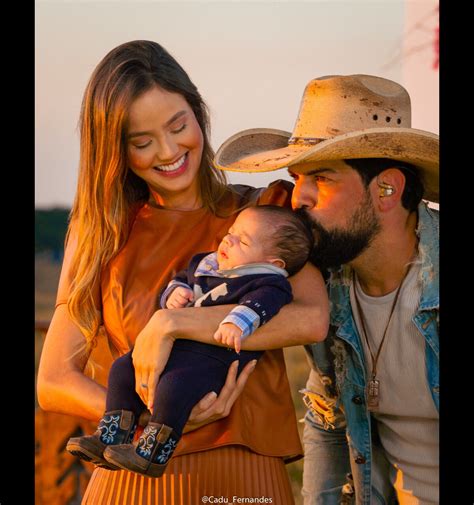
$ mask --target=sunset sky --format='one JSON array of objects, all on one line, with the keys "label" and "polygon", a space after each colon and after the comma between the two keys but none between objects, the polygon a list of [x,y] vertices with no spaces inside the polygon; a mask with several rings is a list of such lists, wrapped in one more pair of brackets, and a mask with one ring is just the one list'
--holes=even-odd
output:
[{"label": "sunset sky", "polygon": [[[433,45],[436,1],[395,0],[261,1],[155,1],[50,1],[36,0],[36,100],[35,197],[37,207],[71,206],[75,191],[79,151],[77,124],[83,91],[94,68],[107,52],[121,43],[135,39],[152,39],[163,45],[184,67],[210,107],[212,128],[212,143],[215,150],[229,136],[244,128],[269,127],[292,131],[304,87],[311,78],[331,74],[373,73],[404,84],[412,98],[412,126],[438,133],[438,73],[432,66],[434,56]],[[230,174],[229,181],[262,186],[277,178],[287,178],[283,170],[260,175]]]}]

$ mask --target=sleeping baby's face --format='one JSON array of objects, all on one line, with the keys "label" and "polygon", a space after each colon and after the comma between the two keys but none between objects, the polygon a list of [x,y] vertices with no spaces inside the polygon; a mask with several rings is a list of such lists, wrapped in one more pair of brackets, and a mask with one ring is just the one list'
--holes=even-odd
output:
[{"label": "sleeping baby's face", "polygon": [[278,260],[272,252],[270,235],[268,230],[269,226],[268,218],[257,212],[253,208],[249,208],[242,211],[238,216],[234,223],[229,229],[227,234],[222,240],[218,248],[217,258],[220,269],[229,269],[234,267],[251,263],[269,262],[277,264]]}]

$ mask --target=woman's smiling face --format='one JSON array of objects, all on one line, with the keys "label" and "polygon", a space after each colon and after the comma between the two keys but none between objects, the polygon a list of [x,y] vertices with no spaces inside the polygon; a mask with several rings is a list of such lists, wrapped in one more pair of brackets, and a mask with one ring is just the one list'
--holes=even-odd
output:
[{"label": "woman's smiling face", "polygon": [[156,202],[165,207],[190,209],[201,206],[198,177],[203,149],[203,134],[192,109],[184,97],[177,93],[172,93],[155,86],[138,97],[130,106],[127,133],[127,150],[129,166],[134,173],[146,182]]}]

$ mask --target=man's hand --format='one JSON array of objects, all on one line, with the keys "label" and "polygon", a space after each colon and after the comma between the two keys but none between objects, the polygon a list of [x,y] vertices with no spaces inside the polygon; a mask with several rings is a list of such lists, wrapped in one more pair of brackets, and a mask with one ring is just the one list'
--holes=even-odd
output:
[{"label": "man's hand", "polygon": [[237,379],[238,361],[236,360],[230,365],[226,381],[218,397],[215,392],[208,393],[192,410],[188,421],[183,431],[185,433],[193,430],[214,421],[228,416],[234,403],[243,390],[248,378],[254,369],[258,360],[253,360],[245,366]]},{"label": "man's hand", "polygon": [[213,337],[216,341],[226,345],[229,347],[234,347],[236,352],[239,354],[241,349],[241,341],[242,331],[239,327],[232,323],[228,322],[220,325],[217,330],[214,334]]},{"label": "man's hand", "polygon": [[194,301],[194,295],[192,290],[184,287],[185,286],[177,286],[171,293],[168,297],[166,304],[166,309],[173,309],[186,307],[188,303]]}]

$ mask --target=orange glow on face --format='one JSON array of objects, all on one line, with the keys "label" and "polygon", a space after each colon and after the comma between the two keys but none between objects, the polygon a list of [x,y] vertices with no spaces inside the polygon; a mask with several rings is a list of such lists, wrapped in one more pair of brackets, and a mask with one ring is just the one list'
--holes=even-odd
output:
[{"label": "orange glow on face", "polygon": [[127,149],[130,169],[139,177],[145,181],[157,203],[164,206],[185,208],[190,205],[200,206],[200,200],[198,179],[203,147],[203,135],[193,111],[182,95],[166,91],[156,86],[137,98],[130,106]]},{"label": "orange glow on face", "polygon": [[293,209],[305,208],[311,216],[317,220],[320,224],[329,229],[339,226],[344,226],[349,220],[354,210],[358,206],[365,196],[365,188],[360,177],[357,172],[341,160],[328,161],[302,164],[292,166],[289,170],[289,174],[294,180],[295,185],[292,196],[292,205]]}]

